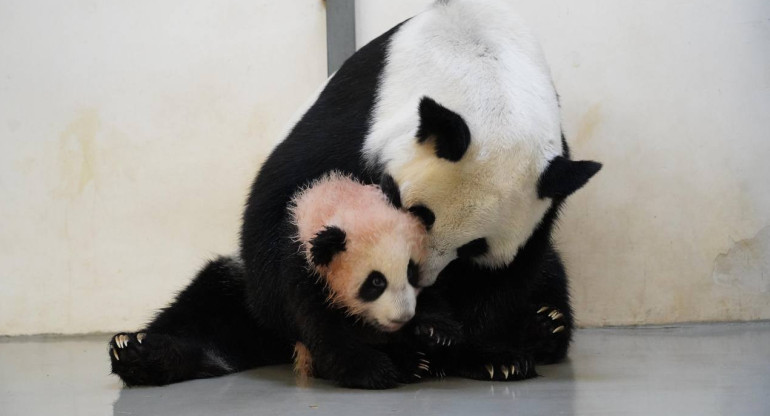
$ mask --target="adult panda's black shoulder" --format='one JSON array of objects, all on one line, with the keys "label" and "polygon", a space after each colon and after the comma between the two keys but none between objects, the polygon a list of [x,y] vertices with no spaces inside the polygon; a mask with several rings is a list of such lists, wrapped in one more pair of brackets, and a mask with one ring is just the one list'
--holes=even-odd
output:
[{"label": "adult panda's black shoulder", "polygon": [[251,188],[244,212],[240,238],[241,251],[250,285],[250,293],[256,316],[270,325],[274,320],[274,311],[270,304],[275,285],[257,276],[277,276],[282,266],[276,251],[276,241],[286,238],[288,230],[281,227],[292,195],[302,186],[332,171],[350,174],[365,183],[378,183],[381,172],[378,168],[367,167],[362,157],[363,142],[368,133],[379,81],[385,62],[390,40],[399,27],[395,27],[362,48],[343,65],[329,80],[317,99],[264,162]]}]

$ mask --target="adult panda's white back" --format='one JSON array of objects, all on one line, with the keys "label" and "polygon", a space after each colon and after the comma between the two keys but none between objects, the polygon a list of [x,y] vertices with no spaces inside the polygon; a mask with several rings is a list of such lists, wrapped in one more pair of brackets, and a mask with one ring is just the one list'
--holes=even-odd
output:
[{"label": "adult panda's white back", "polygon": [[[364,155],[371,165],[382,165],[400,184],[405,206],[426,204],[435,213],[436,223],[430,238],[430,252],[423,283],[430,284],[442,268],[457,256],[457,248],[474,240],[483,239],[489,247],[475,261],[491,267],[501,267],[513,259],[519,247],[525,243],[549,207],[550,200],[538,198],[537,180],[553,158],[563,153],[558,102],[548,68],[537,41],[505,0],[450,0],[436,2],[431,8],[403,24],[390,41],[385,68],[381,77],[370,131],[364,143]],[[415,140],[421,120],[417,110],[423,97],[428,97],[462,117],[470,132],[470,145],[459,162],[437,158],[431,147]]]},{"label": "adult panda's white back", "polygon": [[[542,169],[552,157],[562,153],[560,138],[560,121],[558,103],[549,70],[537,40],[504,0],[450,0],[436,2],[432,7],[403,24],[394,35],[389,45],[386,64],[380,81],[371,130],[366,140],[364,151],[368,159],[373,162],[380,158],[403,161],[414,148],[411,144],[419,122],[416,110],[422,97],[427,96],[463,116],[471,131],[475,144],[482,144],[486,149],[509,148],[517,142],[530,143],[543,156]],[[506,134],[497,133],[502,128]]]}]

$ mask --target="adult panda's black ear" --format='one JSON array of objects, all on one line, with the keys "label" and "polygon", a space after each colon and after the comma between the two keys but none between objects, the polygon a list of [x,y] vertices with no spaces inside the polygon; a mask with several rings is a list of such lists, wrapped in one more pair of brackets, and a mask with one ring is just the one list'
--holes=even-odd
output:
[{"label": "adult panda's black ear", "polygon": [[396,208],[401,209],[402,207],[400,192],[398,185],[393,177],[387,174],[383,174],[380,183],[380,188],[386,196],[391,204]]},{"label": "adult panda's black ear", "polygon": [[327,226],[313,237],[310,241],[311,249],[310,248],[311,260],[315,266],[327,266],[332,260],[335,255],[346,250],[346,233],[338,227],[334,226]]},{"label": "adult panda's black ear", "polygon": [[420,124],[417,133],[418,142],[423,143],[431,139],[435,141],[435,152],[438,157],[454,162],[459,161],[468,149],[471,140],[470,131],[463,118],[458,114],[444,107],[429,97],[423,97],[419,105]]},{"label": "adult panda's black ear", "polygon": [[602,164],[594,161],[573,161],[562,156],[557,156],[551,161],[546,169],[541,175],[538,182],[538,194],[539,198],[565,198],[570,195],[583,186],[601,169]]}]

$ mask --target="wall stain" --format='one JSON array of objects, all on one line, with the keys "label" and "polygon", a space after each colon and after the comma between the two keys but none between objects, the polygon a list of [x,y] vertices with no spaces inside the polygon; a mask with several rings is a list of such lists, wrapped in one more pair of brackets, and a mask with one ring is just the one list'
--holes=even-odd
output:
[{"label": "wall stain", "polygon": [[736,241],[727,252],[718,255],[715,260],[712,275],[713,280],[720,285],[735,287],[754,293],[770,293],[770,226],[765,226],[752,238]]},{"label": "wall stain", "polygon": [[101,120],[96,110],[89,109],[81,111],[75,119],[69,123],[59,136],[60,184],[56,195],[72,199],[80,195],[89,183],[95,182],[96,144],[96,136],[101,126]]},{"label": "wall stain", "polygon": [[593,136],[597,127],[601,121],[601,104],[598,103],[591,106],[581,119],[575,139],[574,138],[576,144],[581,145],[590,140]]}]

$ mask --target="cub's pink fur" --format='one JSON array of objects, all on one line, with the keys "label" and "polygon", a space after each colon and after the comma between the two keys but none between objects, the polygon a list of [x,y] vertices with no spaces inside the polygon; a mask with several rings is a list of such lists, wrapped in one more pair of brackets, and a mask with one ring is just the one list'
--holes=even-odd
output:
[{"label": "cub's pink fur", "polygon": [[317,180],[296,195],[290,208],[293,221],[298,231],[297,238],[310,265],[311,240],[320,231],[329,226],[337,226],[346,232],[346,249],[335,256],[328,266],[314,268],[325,280],[331,292],[331,302],[347,308],[352,315],[358,313],[365,307],[357,297],[358,289],[374,265],[387,275],[388,268],[401,270],[406,267],[410,259],[417,263],[421,262],[425,254],[424,244],[426,235],[425,227],[410,214],[392,206],[378,186],[363,184],[335,171]]}]

